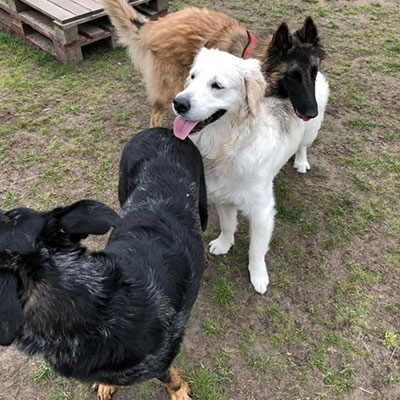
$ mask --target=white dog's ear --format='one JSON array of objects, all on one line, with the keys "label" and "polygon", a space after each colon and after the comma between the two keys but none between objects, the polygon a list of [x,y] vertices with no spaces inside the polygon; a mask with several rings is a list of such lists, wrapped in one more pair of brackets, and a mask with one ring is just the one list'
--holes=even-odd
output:
[{"label": "white dog's ear", "polygon": [[189,74],[185,80],[183,88],[183,90],[187,88],[191,81],[191,75]]},{"label": "white dog's ear", "polygon": [[259,102],[261,101],[265,93],[267,84],[263,75],[261,71],[260,65],[258,61],[250,59],[251,60],[245,60],[246,66],[244,80],[245,83],[246,99],[250,113],[251,113],[253,117],[257,115],[258,107]]}]

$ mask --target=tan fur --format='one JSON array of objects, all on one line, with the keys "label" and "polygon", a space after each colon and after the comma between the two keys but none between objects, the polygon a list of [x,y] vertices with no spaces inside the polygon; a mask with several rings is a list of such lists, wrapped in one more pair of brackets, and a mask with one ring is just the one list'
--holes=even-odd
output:
[{"label": "tan fur", "polygon": [[259,102],[265,92],[267,86],[266,82],[261,74],[253,76],[247,77],[245,78],[246,98],[249,110],[253,117],[257,116]]},{"label": "tan fur", "polygon": [[98,383],[95,383],[92,387],[93,390],[97,392],[96,396],[98,400],[111,400],[113,394],[116,390],[115,386],[106,385]]},{"label": "tan fur", "polygon": [[[160,126],[164,114],[171,108],[171,103],[177,93],[183,90],[185,81],[194,58],[201,47],[217,48],[240,57],[248,39],[246,29],[236,20],[222,13],[206,9],[188,8],[168,15],[156,21],[150,21],[139,29],[131,22],[134,20],[144,22],[143,17],[135,11],[123,0],[102,0],[106,11],[115,27],[122,43],[128,46],[131,59],[136,68],[142,71],[148,95],[152,108],[150,126]],[[248,57],[264,60],[271,37],[257,39],[256,44],[251,48]]]},{"label": "tan fur", "polygon": [[180,377],[175,368],[171,366],[169,371],[171,379],[169,383],[164,384],[164,385],[171,400],[191,400],[190,389],[187,383]]},{"label": "tan fur", "polygon": [[138,28],[133,29],[132,21],[136,20],[143,23],[148,22],[148,19],[142,15],[138,13],[130,6],[124,1],[104,1],[103,6],[108,15],[112,18],[112,21],[117,30],[120,37],[121,42],[129,46],[133,33],[138,31]]}]

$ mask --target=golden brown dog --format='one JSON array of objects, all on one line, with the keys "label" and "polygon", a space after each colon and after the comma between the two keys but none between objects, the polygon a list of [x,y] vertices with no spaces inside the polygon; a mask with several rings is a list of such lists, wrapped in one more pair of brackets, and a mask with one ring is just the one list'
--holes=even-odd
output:
[{"label": "golden brown dog", "polygon": [[[311,18],[306,18],[303,27],[291,35],[287,25],[283,22],[274,34],[256,39],[238,21],[222,13],[206,9],[187,8],[154,21],[150,21],[127,4],[125,0],[102,0],[105,9],[115,27],[121,43],[128,47],[133,64],[143,73],[148,95],[152,108],[150,126],[160,126],[163,116],[171,107],[172,99],[182,90],[194,57],[202,47],[215,48],[228,52],[239,57],[259,59],[262,63],[263,73],[268,84],[266,94],[283,98],[290,98],[297,116],[303,120],[307,120],[316,116],[309,110],[316,108],[314,84],[316,75],[315,70],[324,54],[319,42],[317,30]],[[287,73],[301,85],[292,96],[291,92],[294,83],[284,85]],[[298,102],[299,90],[305,96]],[[303,62],[298,62],[300,54]],[[306,90],[301,90],[303,85]]]}]

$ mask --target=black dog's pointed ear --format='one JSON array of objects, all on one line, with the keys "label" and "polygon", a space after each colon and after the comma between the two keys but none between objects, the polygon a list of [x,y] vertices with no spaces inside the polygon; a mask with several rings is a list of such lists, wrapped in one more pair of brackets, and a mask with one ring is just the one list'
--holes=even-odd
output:
[{"label": "black dog's pointed ear", "polygon": [[23,323],[23,313],[17,293],[17,279],[11,271],[0,271],[0,346],[9,346],[16,338]]},{"label": "black dog's pointed ear", "polygon": [[59,228],[60,228],[67,233],[84,237],[90,234],[99,235],[107,233],[110,228],[119,226],[121,222],[119,215],[113,210],[102,203],[92,200],[83,200],[63,209],[59,214],[54,216],[58,223]]},{"label": "black dog's pointed ear", "polygon": [[287,53],[292,46],[292,40],[287,23],[282,22],[274,34],[270,44],[268,52],[279,53],[283,55]]},{"label": "black dog's pointed ear", "polygon": [[312,43],[310,44],[316,45],[319,41],[317,28],[313,20],[309,15],[305,20],[303,26],[300,30],[296,31],[296,34],[299,39],[302,43]]}]

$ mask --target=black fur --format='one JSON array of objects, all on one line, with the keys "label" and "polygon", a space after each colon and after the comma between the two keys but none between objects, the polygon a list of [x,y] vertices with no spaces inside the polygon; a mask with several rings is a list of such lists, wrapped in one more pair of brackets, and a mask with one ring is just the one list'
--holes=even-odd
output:
[{"label": "black fur", "polygon": [[132,24],[138,29],[142,28],[142,27],[147,23],[143,22],[136,20],[132,20]]},{"label": "black fur", "polygon": [[325,53],[320,43],[318,35],[317,29],[311,17],[307,17],[302,28],[291,35],[286,24],[282,23],[274,34],[268,49],[267,59],[264,66],[265,76],[270,77],[270,90],[269,95],[284,98],[289,98],[297,114],[305,118],[315,118],[318,114],[318,110],[315,95],[315,80],[321,60],[325,57]]},{"label": "black fur", "polygon": [[[17,285],[18,287],[17,277],[12,272],[0,270],[0,346],[8,346],[13,342],[23,323],[23,314],[17,293]],[[0,255],[0,263],[2,262],[2,258]]]},{"label": "black fur", "polygon": [[[114,385],[126,385],[156,377],[166,380],[171,362],[177,354],[183,337],[186,322],[198,292],[205,262],[202,232],[207,222],[207,203],[201,156],[189,139],[182,141],[174,137],[169,129],[154,128],[140,133],[129,141],[123,152],[120,167],[119,196],[122,207],[120,217],[106,206],[98,202],[86,200],[47,212],[19,208],[0,215],[0,344],[7,345],[14,341],[20,349],[30,354],[41,353],[49,364],[62,375],[88,381]],[[102,234],[112,227],[116,226],[104,251],[90,253],[78,242],[89,234]]]}]

